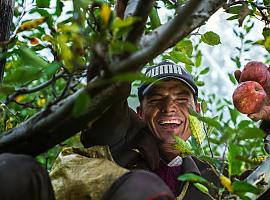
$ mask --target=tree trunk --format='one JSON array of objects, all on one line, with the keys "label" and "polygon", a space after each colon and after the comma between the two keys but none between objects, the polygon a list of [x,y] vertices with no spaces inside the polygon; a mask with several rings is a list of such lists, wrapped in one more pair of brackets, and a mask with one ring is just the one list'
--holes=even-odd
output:
[{"label": "tree trunk", "polygon": [[5,68],[6,58],[1,58],[3,54],[7,51],[6,42],[9,40],[11,27],[12,23],[13,13],[15,0],[0,0],[0,85],[3,81],[4,69]]}]

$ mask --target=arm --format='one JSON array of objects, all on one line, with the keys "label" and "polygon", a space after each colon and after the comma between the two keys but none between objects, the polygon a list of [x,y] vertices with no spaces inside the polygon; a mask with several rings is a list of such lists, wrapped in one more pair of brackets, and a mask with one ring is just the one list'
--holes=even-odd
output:
[{"label": "arm", "polygon": [[127,99],[129,95],[131,86],[128,84],[124,91],[119,91],[119,95],[122,95],[122,100],[116,103],[111,105],[107,110],[107,111],[100,115],[100,116],[97,120],[90,124],[88,124],[88,128],[82,131],[81,136],[81,141],[84,147],[90,147],[96,145],[108,145],[110,146],[115,144],[125,137],[129,124],[130,119],[129,115],[129,109],[126,98]]}]

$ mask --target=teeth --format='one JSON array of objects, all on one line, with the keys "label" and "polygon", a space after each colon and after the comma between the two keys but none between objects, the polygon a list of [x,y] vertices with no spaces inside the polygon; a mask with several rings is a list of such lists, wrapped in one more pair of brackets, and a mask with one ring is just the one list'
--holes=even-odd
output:
[{"label": "teeth", "polygon": [[178,124],[179,125],[180,124],[179,120],[165,120],[160,122],[161,125],[168,124]]}]

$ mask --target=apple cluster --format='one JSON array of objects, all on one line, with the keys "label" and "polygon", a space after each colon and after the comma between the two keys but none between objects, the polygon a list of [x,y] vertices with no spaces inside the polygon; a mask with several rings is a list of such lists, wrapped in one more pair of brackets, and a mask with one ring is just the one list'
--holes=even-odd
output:
[{"label": "apple cluster", "polygon": [[239,84],[235,90],[233,94],[233,103],[238,111],[244,114],[250,114],[258,112],[262,107],[265,103],[267,98],[267,91],[270,87],[270,73],[267,66],[263,62],[251,61],[246,64],[240,76],[239,80]]}]

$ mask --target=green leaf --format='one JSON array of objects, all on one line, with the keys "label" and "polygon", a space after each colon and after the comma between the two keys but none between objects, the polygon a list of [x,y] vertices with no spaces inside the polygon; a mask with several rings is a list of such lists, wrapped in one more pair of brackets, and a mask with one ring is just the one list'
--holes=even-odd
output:
[{"label": "green leaf", "polygon": [[1,85],[0,86],[0,94],[9,95],[13,93],[14,91],[15,93],[15,89],[14,86],[9,85],[5,85],[3,84]]},{"label": "green leaf", "polygon": [[242,149],[242,147],[238,145],[232,143],[229,145],[227,157],[228,163],[228,168],[229,176],[236,175],[240,174],[241,172],[241,168],[243,164],[244,163],[236,158],[240,155],[241,155]]},{"label": "green leaf", "polygon": [[228,73],[229,78],[231,82],[235,85],[237,84],[237,82],[233,74]]},{"label": "green leaf", "polygon": [[176,44],[176,47],[177,51],[183,52],[185,54],[189,57],[193,56],[192,55],[193,49],[193,45],[191,40],[182,40]]},{"label": "green leaf", "polygon": [[207,102],[206,101],[202,101],[201,106],[202,112],[205,113],[207,112]]},{"label": "green leaf", "polygon": [[25,84],[29,82],[37,79],[41,77],[42,73],[42,71],[41,69],[27,66],[23,67],[19,67],[14,71],[6,76],[4,82],[6,83],[4,84],[18,85]]},{"label": "green leaf", "polygon": [[233,181],[232,188],[233,186],[233,190],[236,194],[239,193],[244,193],[248,192],[256,194],[259,194],[260,193],[259,189],[252,185],[244,181],[235,181],[234,183]]},{"label": "green leaf", "polygon": [[161,24],[161,22],[156,8],[154,7],[153,7],[149,17],[150,17],[150,20],[152,29],[154,29],[160,26]]},{"label": "green leaf", "polygon": [[61,0],[57,0],[56,3],[56,8],[55,12],[56,16],[60,16],[62,12],[64,4],[63,3]]},{"label": "green leaf", "polygon": [[198,175],[191,173],[186,173],[178,177],[178,180],[183,181],[188,181],[198,183],[207,183],[208,181],[202,177]]},{"label": "green leaf", "polygon": [[202,81],[196,81],[196,85],[199,87],[201,87],[205,85],[206,84]]},{"label": "green leaf", "polygon": [[54,63],[49,64],[44,71],[44,73],[50,77],[58,71],[61,66],[61,64],[56,62],[52,62]]},{"label": "green leaf", "polygon": [[236,123],[237,117],[239,116],[239,112],[235,109],[229,108],[230,113],[231,117],[232,120],[235,125]]},{"label": "green leaf", "polygon": [[181,62],[189,65],[193,65],[193,63],[190,58],[187,57],[187,55],[181,52],[180,52],[173,51],[168,54],[170,55],[179,62]]},{"label": "green leaf", "polygon": [[199,190],[204,193],[209,193],[209,192],[208,188],[200,183],[193,183],[194,186]]},{"label": "green leaf", "polygon": [[88,109],[90,105],[91,100],[88,94],[84,93],[83,93],[79,94],[79,95],[76,100],[72,111],[72,115],[76,118],[82,115],[87,112]]},{"label": "green leaf", "polygon": [[238,125],[238,129],[242,129],[247,127],[253,123],[252,121],[248,120],[242,120]]},{"label": "green leaf", "polygon": [[229,9],[227,9],[227,13],[235,14],[239,14],[239,13],[241,10],[243,6],[241,5],[237,5],[229,7]]},{"label": "green leaf", "polygon": [[208,73],[209,71],[209,67],[207,67],[201,71],[200,74],[203,75]]},{"label": "green leaf", "polygon": [[[132,25],[141,19],[138,17],[129,17],[125,19],[121,19],[118,17],[114,19],[112,26],[112,28],[114,35],[118,35],[122,35],[130,30]],[[122,34],[119,34],[119,33],[121,29],[123,29],[125,30],[120,33]]]},{"label": "green leaf", "polygon": [[204,117],[202,116],[198,113],[191,109],[190,108],[189,113],[192,115],[196,117],[201,121],[206,123],[207,124],[212,126],[219,130],[222,130],[222,126],[221,125],[217,120],[216,118]]},{"label": "green leaf", "polygon": [[252,127],[248,127],[241,129],[238,135],[237,135],[241,140],[248,139],[260,138],[264,138],[265,136],[265,132],[260,129],[255,127],[251,128]]},{"label": "green leaf", "polygon": [[50,0],[36,0],[37,6],[43,8],[48,8],[50,5]]},{"label": "green leaf", "polygon": [[190,143],[188,143],[181,138],[177,136],[174,136],[175,142],[174,148],[179,151],[180,155],[183,157],[190,155],[193,155],[193,151],[189,144]]},{"label": "green leaf", "polygon": [[36,68],[43,68],[47,67],[48,63],[44,59],[39,56],[33,51],[26,47],[22,46],[18,51],[18,55],[19,55],[22,62],[23,63],[30,66],[34,66]]},{"label": "green leaf", "polygon": [[219,35],[211,31],[207,32],[201,36],[201,40],[205,43],[209,45],[217,45],[221,43],[220,40],[220,39]]},{"label": "green leaf", "polygon": [[115,40],[111,41],[110,45],[110,49],[111,53],[115,55],[115,54],[119,54],[125,52],[131,53],[136,51],[139,49],[132,43],[118,40]]},{"label": "green leaf", "polygon": [[198,53],[196,57],[195,66],[198,67],[201,65],[202,55],[201,51],[198,51]]},{"label": "green leaf", "polygon": [[270,0],[263,0],[264,5],[266,6],[270,6]]},{"label": "green leaf", "polygon": [[237,15],[234,15],[226,19],[229,20],[234,20],[239,18],[239,17],[238,13]]}]

